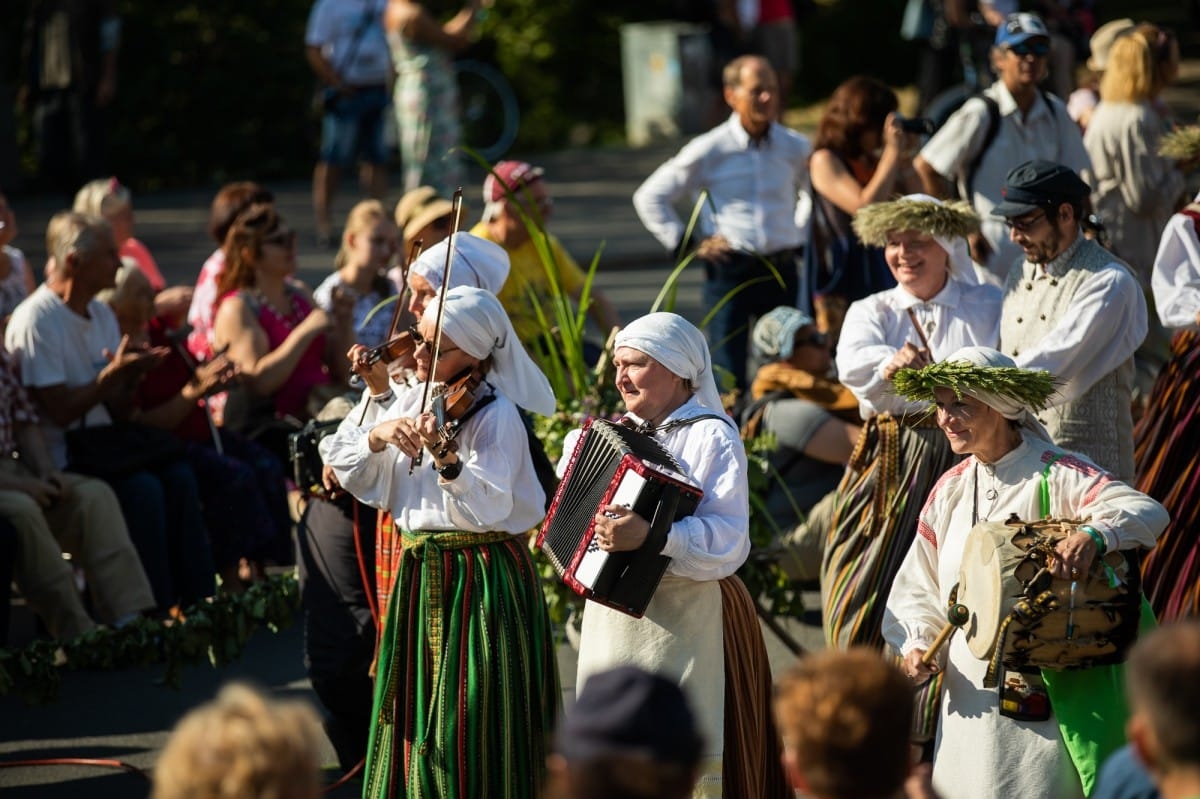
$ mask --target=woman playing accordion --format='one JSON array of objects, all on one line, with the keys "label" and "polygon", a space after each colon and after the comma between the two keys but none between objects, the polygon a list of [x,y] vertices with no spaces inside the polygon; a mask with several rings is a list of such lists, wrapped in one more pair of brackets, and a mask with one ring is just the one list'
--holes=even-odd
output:
[{"label": "woman playing accordion", "polygon": [[941,477],[921,509],[916,534],[888,596],[883,634],[904,657],[904,670],[919,684],[936,672],[944,673],[942,702],[933,757],[933,783],[939,794],[966,798],[1031,796],[1081,797],[1090,792],[1099,762],[1123,743],[1125,714],[1120,665],[1059,671],[1031,668],[1007,670],[996,688],[988,684],[989,661],[975,655],[968,643],[971,627],[951,638],[944,658],[927,664],[922,660],[944,623],[953,588],[970,564],[965,556],[981,522],[1001,522],[1013,515],[1026,522],[1049,517],[1088,521],[1058,540],[1047,568],[1055,578],[1087,582],[1095,558],[1109,551],[1152,547],[1168,520],[1159,503],[1116,480],[1084,457],[1057,448],[1032,414],[1046,406],[1054,384],[1048,373],[1018,369],[1010,358],[988,348],[968,347],[949,355],[944,362],[896,374],[896,390],[908,399],[936,405],[936,420],[955,454],[968,456]]},{"label": "woman playing accordion", "polygon": [[[656,438],[704,493],[693,513],[671,525],[661,552],[672,559],[642,619],[589,601],[583,617],[577,684],[580,690],[591,675],[628,663],[676,678],[689,696],[706,743],[695,796],[727,796],[790,797],[778,758],[779,744],[768,707],[770,692],[766,653],[751,598],[735,573],[750,552],[747,458],[736,426],[721,405],[704,336],[693,325],[673,313],[653,313],[636,320],[619,332],[615,340],[616,386],[628,410],[626,419]],[[595,540],[607,551],[635,550],[646,540],[650,521],[620,505],[601,505],[595,518]],[[575,443],[574,432],[566,439],[560,473],[565,469]]]},{"label": "woman playing accordion", "polygon": [[[556,407],[548,381],[524,351],[496,297],[480,288],[457,287],[427,307],[417,328],[417,386],[397,388],[395,400],[372,426],[344,428],[321,443],[321,452],[341,486],[369,505],[390,509],[403,542],[403,555],[386,613],[378,664],[364,796],[531,797],[537,796],[545,761],[545,743],[561,701],[550,630],[541,587],[523,536],[543,517],[544,493],[536,478],[519,407],[547,415]],[[427,381],[445,382],[467,371],[483,378],[467,409],[453,424],[458,434],[451,440],[435,415],[423,406]],[[431,364],[440,304],[442,321],[438,361]]]}]

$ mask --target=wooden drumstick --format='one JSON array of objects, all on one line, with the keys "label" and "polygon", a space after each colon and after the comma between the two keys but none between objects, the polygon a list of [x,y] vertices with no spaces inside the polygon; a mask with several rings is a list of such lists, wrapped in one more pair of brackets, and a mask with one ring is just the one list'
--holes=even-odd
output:
[{"label": "wooden drumstick", "polygon": [[947,610],[947,622],[940,631],[928,650],[921,657],[922,664],[929,665],[933,662],[939,649],[946,643],[956,630],[966,624],[969,619],[969,610],[960,603],[952,603]]},{"label": "wooden drumstick", "polygon": [[908,307],[907,312],[908,316],[924,348],[929,355],[932,361],[932,349],[928,340],[917,318],[913,307]]}]

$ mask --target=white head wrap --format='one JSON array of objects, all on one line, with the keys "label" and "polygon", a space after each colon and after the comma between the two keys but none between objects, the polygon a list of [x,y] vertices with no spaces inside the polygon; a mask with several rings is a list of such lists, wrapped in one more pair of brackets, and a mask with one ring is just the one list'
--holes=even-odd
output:
[{"label": "white head wrap", "polygon": [[428,249],[423,251],[410,267],[410,272],[421,276],[427,281],[435,292],[441,290],[447,252],[453,241],[454,255],[450,270],[450,288],[461,286],[471,286],[484,289],[493,294],[498,294],[506,281],[510,270],[510,260],[508,254],[500,245],[466,232],[458,232]]},{"label": "white head wrap", "polygon": [[[947,238],[940,236],[932,235],[933,240],[949,255],[950,278],[968,284],[978,284],[979,280],[974,264],[971,258],[967,240],[962,237]],[[903,200],[932,202],[942,204],[941,200],[929,195],[921,193],[913,193],[899,199]]]},{"label": "white head wrap", "polygon": [[[1048,432],[1023,403],[1011,397],[1000,395],[975,388],[965,387],[963,392],[997,411],[1007,419],[1020,422],[1022,428],[1034,435],[1047,441],[1052,441]],[[946,363],[963,362],[982,367],[1000,367],[1017,368],[1017,364],[1010,358],[993,348],[969,346],[960,349],[944,359]]]},{"label": "white head wrap", "polygon": [[640,317],[620,330],[615,339],[614,348],[629,347],[649,355],[674,374],[691,381],[700,404],[720,414],[724,411],[713,373],[709,349],[702,333],[692,324],[676,313],[658,312]]},{"label": "white head wrap", "polygon": [[494,356],[492,367],[486,378],[496,389],[522,408],[547,416],[556,412],[556,400],[548,380],[526,352],[516,335],[507,314],[496,297],[488,291],[476,287],[460,286],[451,289],[442,299],[435,298],[425,310],[424,317],[436,320],[440,301],[445,304],[442,322],[443,334],[472,357],[482,359]]}]

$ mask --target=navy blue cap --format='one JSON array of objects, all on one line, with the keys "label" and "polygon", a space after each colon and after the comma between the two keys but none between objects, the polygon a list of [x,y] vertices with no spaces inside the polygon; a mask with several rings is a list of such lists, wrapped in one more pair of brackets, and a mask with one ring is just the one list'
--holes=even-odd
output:
[{"label": "navy blue cap", "polygon": [[556,751],[572,764],[607,757],[629,756],[647,758],[655,762],[694,765],[699,761],[702,743],[693,714],[681,689],[675,681],[633,666],[620,666],[588,678],[558,732]]},{"label": "navy blue cap", "polygon": [[1063,203],[1080,201],[1088,196],[1091,188],[1074,171],[1063,165],[1045,160],[1032,160],[1019,165],[1008,172],[1002,192],[1003,200],[991,210],[991,215],[1008,218],[1020,217],[1040,208],[1051,208]]}]

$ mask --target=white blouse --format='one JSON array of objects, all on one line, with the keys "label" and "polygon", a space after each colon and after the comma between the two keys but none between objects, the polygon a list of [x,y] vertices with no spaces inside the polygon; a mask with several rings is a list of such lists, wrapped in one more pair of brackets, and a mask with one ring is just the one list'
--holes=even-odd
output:
[{"label": "white blouse", "polygon": [[496,399],[468,420],[458,436],[463,469],[455,480],[442,480],[434,470],[429,452],[425,453],[424,462],[409,475],[410,459],[390,445],[378,454],[370,451],[367,433],[377,423],[405,416],[417,417],[424,386],[402,387],[392,384],[397,396],[390,405],[372,402],[368,418],[358,425],[361,405],[350,413],[338,432],[321,441],[320,453],[344,488],[367,505],[390,510],[399,530],[423,530],[504,531],[515,535],[529,531],[543,519],[545,495],[535,475],[527,435],[517,407],[501,394]]},{"label": "white blouse", "polygon": [[892,393],[890,382],[883,378],[883,369],[906,342],[920,348],[923,344],[908,314],[908,308],[913,310],[929,342],[935,362],[966,346],[995,347],[998,343],[1002,292],[996,286],[968,284],[952,278],[937,296],[925,303],[898,286],[851,303],[846,313],[838,343],[836,361],[839,378],[859,399],[863,419],[885,412],[898,415],[927,411],[928,404],[909,402]]},{"label": "white blouse", "polygon": [[[1048,475],[1051,515],[1058,518],[1090,518],[1089,524],[1104,537],[1107,550],[1152,547],[1169,520],[1167,512],[1157,501],[1112,477],[1081,455],[1069,453],[1041,439],[1026,437],[1022,444],[993,463],[994,471],[982,466],[972,455],[945,473],[928,496],[919,518],[917,534],[895,581],[888,599],[884,628],[885,638],[903,654],[918,647],[926,650],[944,624],[949,590],[956,583],[963,550],[977,508],[979,520],[1002,521],[1014,513],[1026,521],[1040,518],[1039,499],[1040,476],[1052,454],[1059,454]],[[986,493],[994,488],[996,500],[986,500]]]},{"label": "white blouse", "polygon": [[1196,221],[1191,217],[1177,213],[1169,220],[1161,238],[1153,267],[1152,290],[1159,317],[1163,325],[1169,328],[1181,328],[1195,325],[1200,307],[1200,239],[1197,234]]}]

